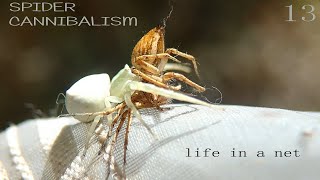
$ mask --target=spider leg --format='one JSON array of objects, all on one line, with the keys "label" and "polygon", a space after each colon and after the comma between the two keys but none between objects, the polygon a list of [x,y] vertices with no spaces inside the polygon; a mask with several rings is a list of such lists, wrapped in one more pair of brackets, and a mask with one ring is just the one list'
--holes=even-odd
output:
[{"label": "spider leg", "polygon": [[119,109],[117,114],[115,116],[110,126],[109,127],[108,134],[107,132],[107,136],[108,137],[104,138],[103,142],[101,142],[102,146],[101,149],[98,154],[101,154],[101,151],[105,148],[106,144],[111,137],[112,135],[112,131],[115,125],[123,114],[125,110],[125,107],[124,107],[120,109]]},{"label": "spider leg", "polygon": [[168,48],[167,50],[166,48],[166,53],[171,54],[177,55],[185,58],[191,61],[192,62],[196,73],[198,77],[200,77],[197,66],[197,63],[194,57],[193,56],[186,53],[181,52],[178,50],[174,48]]},{"label": "spider leg", "polygon": [[[120,117],[121,117],[119,124],[114,135],[112,140],[109,144],[107,148],[107,149],[111,147],[112,149],[107,150],[105,151],[110,151],[112,153],[114,147],[116,142],[121,129],[125,121],[128,114],[129,110],[125,110],[127,111],[124,111]],[[102,148],[103,149],[105,149],[104,145]]]},{"label": "spider leg", "polygon": [[144,80],[157,86],[160,87],[168,89],[172,89],[177,91],[181,89],[181,86],[175,86],[177,87],[166,85],[168,84],[163,83],[161,79],[156,79],[155,77],[151,77],[148,75],[142,72],[137,69],[131,69],[132,73],[140,77]]},{"label": "spider leg", "polygon": [[87,134],[86,140],[85,143],[84,150],[82,156],[83,157],[85,157],[87,151],[89,147],[89,142],[92,136],[93,136],[93,132],[94,132],[96,127],[100,121],[103,117],[104,116],[99,115],[95,117],[91,125]]},{"label": "spider leg", "polygon": [[129,110],[126,110],[122,115],[118,126],[116,130],[114,142],[113,142],[114,144],[117,139],[121,129],[124,123],[129,112]]},{"label": "spider leg", "polygon": [[67,117],[74,116],[72,117],[79,116],[93,116],[104,115],[108,115],[112,113],[125,106],[127,104],[123,103],[121,103],[112,108],[107,110],[98,112],[90,113],[75,113],[67,114],[63,114],[57,117]]},{"label": "spider leg", "polygon": [[122,115],[123,115],[125,111],[125,107],[121,109],[119,109],[118,113],[113,120],[108,133],[108,140],[110,138],[112,134],[112,130],[114,127],[114,126],[118,121],[121,116]]},{"label": "spider leg", "polygon": [[92,136],[93,136],[93,132],[95,131],[96,127],[100,121],[103,117],[104,115],[108,115],[124,107],[125,107],[125,103],[122,103],[110,109],[104,111],[92,113],[78,113],[68,114],[60,116],[60,117],[73,116],[88,116],[89,119],[89,116],[93,116],[95,117],[89,129],[85,142],[84,150],[82,156],[83,157],[85,156],[87,151],[89,147],[89,143]]},{"label": "spider leg", "polygon": [[[112,107],[111,103],[109,103],[111,102],[107,100],[107,99],[106,97],[105,103],[106,109],[111,109]],[[112,122],[113,115],[112,114],[108,114],[110,115],[107,115],[108,125]]]},{"label": "spider leg", "polygon": [[127,149],[128,143],[128,137],[131,124],[132,120],[132,111],[131,109],[128,113],[128,120],[125,134],[124,147],[124,154],[123,169],[123,173],[125,177],[126,174],[125,172],[126,162]]},{"label": "spider leg", "polygon": [[[116,130],[115,136],[111,143],[111,153],[112,153],[115,146],[115,144],[116,142],[121,129],[122,129],[123,126],[125,121],[128,116],[130,112],[130,110],[127,110],[122,114],[121,119],[118,126]],[[123,170],[123,174],[125,177],[125,173]],[[124,168],[124,165],[123,166]]]},{"label": "spider leg", "polygon": [[[131,92],[129,92],[124,95],[124,99],[127,105],[131,110],[132,108],[133,113],[142,124],[149,132],[155,139],[158,139],[156,135],[153,133],[151,129],[142,118],[141,115],[131,100]],[[129,86],[130,88],[130,83],[128,84]]]},{"label": "spider leg", "polygon": [[[168,59],[169,59],[178,63],[182,63],[179,60],[172,56],[168,53],[160,53],[158,54],[146,55],[142,55],[135,58],[133,65],[136,67],[138,67],[152,74],[158,75],[161,74],[165,64],[167,63]],[[155,61],[155,60],[159,60],[160,58],[161,62],[158,68],[151,63]]]},{"label": "spider leg", "polygon": [[160,96],[156,94],[147,93],[139,91],[141,93],[145,94],[146,97],[148,97],[149,102],[150,100],[151,106],[148,107],[155,107],[160,111],[164,111],[164,108],[161,108],[160,105],[166,104],[168,103],[168,99],[166,97]]},{"label": "spider leg", "polygon": [[125,136],[124,149],[124,167],[126,163],[126,155],[128,143],[128,137],[131,124],[132,120],[132,111],[133,110],[129,111],[128,116],[128,120],[126,130]]},{"label": "spider leg", "polygon": [[[94,120],[91,125],[88,132],[86,139],[85,148],[84,147],[83,157],[84,157],[89,147],[88,148],[90,140],[91,139],[96,128],[96,127],[100,121],[103,117],[103,115],[99,115],[95,117]],[[111,135],[111,132],[114,126],[114,124],[116,124],[120,116],[119,111],[122,115],[124,108],[125,110],[125,107],[123,107],[119,109],[118,108],[118,112],[115,117],[112,121],[112,123],[110,127],[109,128],[108,138],[104,141],[107,141],[108,139]],[[101,143],[103,144],[103,149],[104,147],[105,142]],[[109,134],[110,132],[110,136],[109,137]],[[99,153],[100,155],[100,152]]]},{"label": "spider leg", "polygon": [[104,148],[104,152],[103,159],[106,161],[108,170],[106,171],[108,172],[107,177],[106,179],[110,179],[108,178],[111,173],[114,172],[112,175],[113,178],[118,179],[122,179],[121,177],[123,176],[121,170],[119,169],[114,157],[113,153],[114,145],[115,147],[116,138],[117,138],[114,134],[113,138],[108,144],[106,148]]},{"label": "spider leg", "polygon": [[160,74],[160,70],[156,67],[150,63],[146,62],[148,59],[150,55],[146,56],[147,55],[142,55],[144,56],[140,56],[135,59],[134,67],[135,65],[135,67],[139,67],[139,69],[143,69],[145,71],[149,72],[149,73],[158,75]]},{"label": "spider leg", "polygon": [[183,94],[170,90],[161,88],[156,86],[152,84],[144,83],[143,82],[131,81],[128,85],[131,90],[134,90],[146,92],[154,94],[157,94],[165,97],[182,101],[191,103],[196,104],[207,106],[212,108],[216,108],[224,110],[224,109],[216,105],[211,104]]},{"label": "spider leg", "polygon": [[169,72],[165,73],[162,77],[164,82],[166,82],[172,79],[177,79],[189,85],[194,88],[198,91],[200,92],[204,92],[205,90],[205,88],[197,84],[190,80],[186,77],[183,75],[179,73]]}]

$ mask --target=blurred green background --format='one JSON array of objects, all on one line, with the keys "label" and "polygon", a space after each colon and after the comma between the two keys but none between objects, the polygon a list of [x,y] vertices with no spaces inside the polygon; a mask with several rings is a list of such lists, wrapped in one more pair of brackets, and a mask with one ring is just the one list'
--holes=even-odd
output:
[{"label": "blurred green background", "polygon": [[[216,86],[223,94],[223,104],[259,106],[299,110],[320,111],[320,100],[316,92],[320,87],[319,77],[320,71],[320,53],[318,49],[320,44],[320,7],[317,1],[265,1],[244,0],[240,1],[232,0],[227,1],[219,0],[176,0],[173,13],[167,23],[166,34],[166,46],[175,48],[193,55],[198,59],[201,79],[197,79],[194,73],[187,76],[207,87]],[[64,13],[36,13],[32,12],[14,13],[9,11],[9,4],[15,1],[3,0],[0,4],[0,82],[0,129],[7,127],[11,124],[32,118],[34,113],[26,103],[30,103],[36,108],[50,116],[50,111],[56,107],[55,101],[58,94],[65,91],[75,82],[83,76],[96,73],[108,73],[112,78],[126,63],[130,64],[131,51],[138,40],[149,30],[159,24],[168,13],[169,9],[168,1],[126,0],[67,1],[76,3],[76,12],[68,15],[77,16],[133,16],[138,18],[138,27],[88,27],[84,26],[78,27],[11,27],[8,23],[10,16],[64,16]],[[310,17],[300,8],[305,4],[312,4],[315,8],[314,14],[318,16],[313,22],[302,22],[301,16]],[[293,12],[296,22],[285,22],[288,17],[288,6],[294,3]],[[205,96],[214,101],[220,94],[216,91],[209,91]]]}]

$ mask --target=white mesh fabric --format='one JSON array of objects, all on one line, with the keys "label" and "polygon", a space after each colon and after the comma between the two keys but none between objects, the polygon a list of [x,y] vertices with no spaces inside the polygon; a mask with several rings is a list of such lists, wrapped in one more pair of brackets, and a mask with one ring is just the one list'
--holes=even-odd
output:
[{"label": "white mesh fabric", "polygon": [[[143,117],[160,139],[156,141],[138,121],[134,118],[129,135],[129,144],[127,154],[126,177],[130,179],[243,179],[318,179],[320,175],[318,169],[320,165],[320,113],[298,112],[278,109],[232,106],[225,106],[225,111],[210,109],[206,107],[191,105],[170,105],[171,109],[162,112],[152,109],[141,110]],[[46,120],[31,120],[17,126],[18,142],[21,148],[22,156],[32,172],[34,179],[59,179],[63,178],[96,179],[105,179],[109,173],[108,166],[102,155],[97,158],[100,147],[96,135],[91,141],[90,146],[85,158],[81,162],[79,157],[82,153],[88,129],[90,124],[81,123],[71,118],[57,118]],[[0,134],[0,162],[3,168],[0,172],[5,171],[11,179],[21,179],[21,174],[16,168],[9,150],[6,134],[7,130]],[[123,156],[124,131],[122,130],[117,142],[115,152],[115,162],[122,170]],[[288,157],[276,158],[273,154],[275,150],[292,151],[296,149],[300,151],[300,157]],[[220,151],[220,157],[204,157],[203,151],[207,148]],[[230,157],[232,148],[246,151],[248,157]],[[256,158],[256,152],[262,150],[266,153],[264,158]],[[187,148],[191,148],[192,157],[187,157]],[[202,157],[194,157],[197,147]],[[96,158],[95,164],[91,161]],[[109,179],[114,178],[110,174]],[[122,175],[116,170],[117,174]]]}]

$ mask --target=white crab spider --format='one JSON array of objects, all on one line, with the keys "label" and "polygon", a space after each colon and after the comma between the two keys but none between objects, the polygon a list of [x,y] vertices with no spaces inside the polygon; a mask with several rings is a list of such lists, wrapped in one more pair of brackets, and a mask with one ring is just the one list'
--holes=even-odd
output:
[{"label": "white crab spider", "polygon": [[[123,93],[119,93],[122,91],[121,86],[128,80],[132,80],[139,81],[139,78],[132,74],[128,65],[125,65],[125,68],[121,71],[112,79],[112,82],[110,82],[110,78],[108,74],[105,73],[101,74],[95,74],[86,76],[79,80],[67,90],[66,95],[66,107],[67,111],[71,114],[84,113],[95,112],[99,112],[112,107],[111,103],[119,103],[123,101],[123,97],[121,100]],[[167,63],[164,70],[166,71],[171,70],[178,70],[183,71],[188,73],[191,71],[190,67],[179,64]],[[96,117],[87,115],[88,116],[80,115],[79,116],[75,116],[75,118],[82,122],[88,122],[92,121]],[[122,72],[125,70],[126,68],[126,72]]]},{"label": "white crab spider", "polygon": [[[76,115],[74,117],[82,122],[89,122],[94,120],[89,130],[86,144],[86,148],[93,132],[97,124],[102,119],[102,112],[112,108],[119,103],[125,102],[128,108],[132,109],[133,113],[148,130],[153,136],[154,134],[149,127],[143,120],[139,112],[131,100],[131,96],[136,90],[159,95],[169,98],[210,107],[217,107],[214,105],[171,90],[161,88],[149,83],[141,82],[138,76],[132,73],[129,66],[125,65],[123,69],[119,71],[117,75],[112,79],[111,84],[108,74],[98,74],[86,76],[75,83],[66,93],[66,106],[68,113]],[[112,114],[108,116],[108,124],[112,124]]]}]

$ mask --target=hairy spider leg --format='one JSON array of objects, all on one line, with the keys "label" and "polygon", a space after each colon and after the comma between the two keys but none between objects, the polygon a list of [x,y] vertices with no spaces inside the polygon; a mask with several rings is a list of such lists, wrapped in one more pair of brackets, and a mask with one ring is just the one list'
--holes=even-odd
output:
[{"label": "hairy spider leg", "polygon": [[170,86],[165,83],[172,79],[176,79],[187,84],[195,89],[200,92],[204,92],[205,90],[205,88],[195,83],[183,75],[179,73],[169,72],[165,73],[162,77],[162,81],[160,83],[158,79],[151,77],[136,69],[132,68],[132,73],[140,77],[147,82],[149,82],[159,87],[170,89],[177,91],[181,89],[181,87],[180,85],[176,86]]},{"label": "hairy spider leg", "polygon": [[131,124],[133,118],[132,117],[132,110],[130,110],[127,116],[128,116],[128,120],[125,134],[124,147],[124,154],[123,169],[123,173],[125,176],[126,172],[125,174],[126,158],[127,150],[128,142],[129,132]]},{"label": "hairy spider leg", "polygon": [[100,121],[103,117],[103,116],[112,114],[114,112],[126,106],[125,102],[121,103],[112,108],[108,109],[104,111],[91,113],[76,113],[60,115],[59,117],[77,116],[89,116],[88,119],[90,116],[94,116],[95,117],[90,127],[86,138],[85,145],[85,146],[82,157],[84,157],[85,156],[88,149],[90,140],[93,135],[93,133],[96,127]]},{"label": "hairy spider leg", "polygon": [[[115,125],[122,116],[124,113],[126,109],[126,107],[124,107],[120,109],[119,108],[118,112],[114,118],[110,126],[108,131],[107,136],[108,137],[104,138],[104,142],[101,142],[102,146],[101,150],[105,148],[106,142],[109,142],[107,141],[111,138],[112,134],[112,131]],[[100,151],[99,154],[101,153]]]},{"label": "hairy spider leg", "polygon": [[139,77],[140,77],[145,81],[153,84],[159,87],[165,88],[168,89],[172,89],[178,91],[181,89],[181,86],[177,85],[179,86],[170,86],[162,82],[162,79],[158,77],[159,78],[153,77],[152,77],[148,75],[137,69],[133,68],[132,67],[131,72]]},{"label": "hairy spider leg", "polygon": [[[137,109],[133,102],[132,103],[131,96],[132,92],[130,91],[126,93],[125,92],[124,99],[127,105],[133,112],[133,113],[142,124],[149,132],[155,139],[158,139],[156,135],[146,123],[142,118],[140,113]],[[130,88],[130,85],[128,83],[126,84],[129,85]],[[130,80],[129,82],[131,82]]]},{"label": "hairy spider leg", "polygon": [[76,113],[64,114],[57,116],[59,117],[63,117],[78,116],[93,116],[104,115],[108,115],[112,113],[125,106],[127,105],[124,103],[120,103],[118,104],[112,108],[107,110],[97,112],[89,113]]},{"label": "hairy spider leg", "polygon": [[196,73],[199,78],[200,76],[198,71],[197,62],[193,56],[186,53],[181,52],[178,50],[174,48],[167,48],[165,52],[169,54],[172,54],[180,56],[186,59],[191,61],[194,67]]},{"label": "hairy spider leg", "polygon": [[113,139],[112,140],[111,144],[112,148],[111,151],[113,151],[116,142],[119,135],[120,131],[122,128],[126,119],[128,119],[126,128],[125,132],[124,147],[124,151],[123,168],[123,173],[122,173],[123,175],[127,174],[125,172],[126,158],[127,152],[128,140],[129,132],[131,125],[132,119],[132,114],[133,110],[129,109],[122,114],[121,119],[117,128]]},{"label": "hairy spider leg", "polygon": [[183,75],[179,73],[169,72],[165,73],[162,77],[164,82],[165,83],[172,79],[176,79],[185,83],[194,88],[198,91],[200,92],[204,92],[206,89],[203,87],[195,83]]},{"label": "hairy spider leg", "polygon": [[108,139],[111,137],[112,133],[112,129],[113,129],[115,125],[122,116],[124,113],[126,109],[125,107],[121,109],[119,109],[118,113],[114,118],[114,120],[113,120],[111,125],[109,129],[108,135]]},{"label": "hairy spider leg", "polygon": [[149,73],[157,75],[160,75],[163,69],[159,69],[153,65],[148,62],[149,61],[153,62],[154,60],[159,59],[163,60],[164,61],[164,65],[168,60],[168,59],[172,60],[176,62],[181,63],[181,61],[180,61],[174,57],[167,53],[161,53],[157,54],[147,55],[142,55],[135,58],[134,65],[136,67],[138,67]]},{"label": "hairy spider leg", "polygon": [[122,116],[124,113],[126,109],[126,106],[122,107],[121,109],[119,109],[112,122],[110,126],[109,127],[108,133],[107,134],[105,138],[101,138],[104,140],[100,142],[102,145],[101,149],[98,154],[101,154],[101,152],[105,147],[106,143],[108,142],[112,135],[112,131],[115,125]]},{"label": "hairy spider leg", "polygon": [[114,160],[113,153],[115,146],[115,144],[116,142],[121,129],[122,128],[130,110],[126,110],[122,115],[118,126],[112,140],[111,141],[105,149],[104,147],[106,154],[110,155],[107,157],[109,158],[105,158],[107,162],[107,163],[111,164],[108,167],[109,171],[112,166],[112,163],[117,163]]}]

